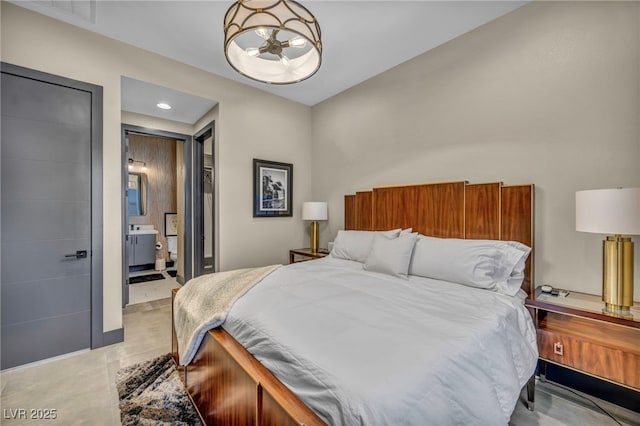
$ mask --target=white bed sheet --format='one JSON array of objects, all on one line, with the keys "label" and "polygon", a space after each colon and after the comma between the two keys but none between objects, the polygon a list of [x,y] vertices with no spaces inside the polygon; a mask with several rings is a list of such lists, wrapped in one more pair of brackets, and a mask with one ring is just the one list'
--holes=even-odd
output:
[{"label": "white bed sheet", "polygon": [[292,264],[275,271],[236,302],[223,327],[329,425],[507,425],[523,386],[534,371],[538,355],[534,326],[521,298],[451,283],[413,276],[406,280],[363,270],[361,263],[327,257],[323,259]]}]

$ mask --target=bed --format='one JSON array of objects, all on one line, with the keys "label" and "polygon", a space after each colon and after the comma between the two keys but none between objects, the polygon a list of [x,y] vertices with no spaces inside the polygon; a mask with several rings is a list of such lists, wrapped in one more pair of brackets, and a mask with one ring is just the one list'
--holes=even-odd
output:
[{"label": "bed", "polygon": [[[330,257],[273,269],[234,303],[222,325],[206,332],[188,364],[182,368],[184,382],[205,424],[313,425],[318,424],[507,424],[523,387],[527,384],[528,398],[533,403],[533,374],[538,356],[533,323],[522,301],[531,294],[533,250],[519,258],[520,279],[496,280],[504,283],[504,289],[478,286],[475,278],[465,283],[465,262],[459,263],[459,248],[477,250],[497,246],[510,256],[523,248],[511,250],[509,244],[533,246],[533,185],[470,184],[465,181],[375,188],[345,197],[345,231],[339,234]],[[412,242],[406,273],[396,271],[396,262],[388,250],[391,245],[409,247]],[[455,253],[450,262],[457,268],[440,268],[447,263],[446,253]],[[174,331],[174,357],[179,364],[178,341]]]}]

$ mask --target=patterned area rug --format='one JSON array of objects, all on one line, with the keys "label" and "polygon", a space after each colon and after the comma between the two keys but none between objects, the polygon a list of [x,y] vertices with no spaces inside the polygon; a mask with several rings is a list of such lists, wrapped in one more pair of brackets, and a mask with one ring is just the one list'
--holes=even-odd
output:
[{"label": "patterned area rug", "polygon": [[182,383],[170,353],[151,360],[120,369],[116,375],[116,382],[119,398],[122,425],[202,425],[198,415],[190,400]]}]

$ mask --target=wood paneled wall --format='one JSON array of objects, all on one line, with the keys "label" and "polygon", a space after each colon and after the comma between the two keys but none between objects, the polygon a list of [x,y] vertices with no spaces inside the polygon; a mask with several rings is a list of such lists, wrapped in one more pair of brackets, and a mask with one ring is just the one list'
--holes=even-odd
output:
[{"label": "wood paneled wall", "polygon": [[534,185],[530,184],[505,186],[500,182],[469,184],[465,181],[382,187],[345,196],[345,230],[383,230],[399,228],[410,228],[424,235],[446,238],[510,240],[520,242],[532,248],[525,272],[526,277],[522,287],[528,294],[532,294],[534,249],[533,235]]},{"label": "wood paneled wall", "polygon": [[167,242],[164,233],[164,212],[176,212],[177,198],[177,189],[176,172],[177,168],[176,153],[176,141],[165,138],[147,136],[130,133],[128,136],[129,140],[129,158],[146,163],[146,170],[142,170],[141,166],[135,165],[134,172],[147,174],[147,213],[142,216],[129,216],[129,224],[152,224],[158,231],[157,240],[163,244],[163,248],[156,256],[169,260]]}]

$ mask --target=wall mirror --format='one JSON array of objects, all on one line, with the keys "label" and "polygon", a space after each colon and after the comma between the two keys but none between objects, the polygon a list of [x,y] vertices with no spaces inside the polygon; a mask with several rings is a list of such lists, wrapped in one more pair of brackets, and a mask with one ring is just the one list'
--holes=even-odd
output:
[{"label": "wall mirror", "polygon": [[145,174],[141,173],[129,173],[128,176],[127,195],[128,211],[128,216],[144,216],[147,212],[146,204],[147,190],[147,179]]}]

